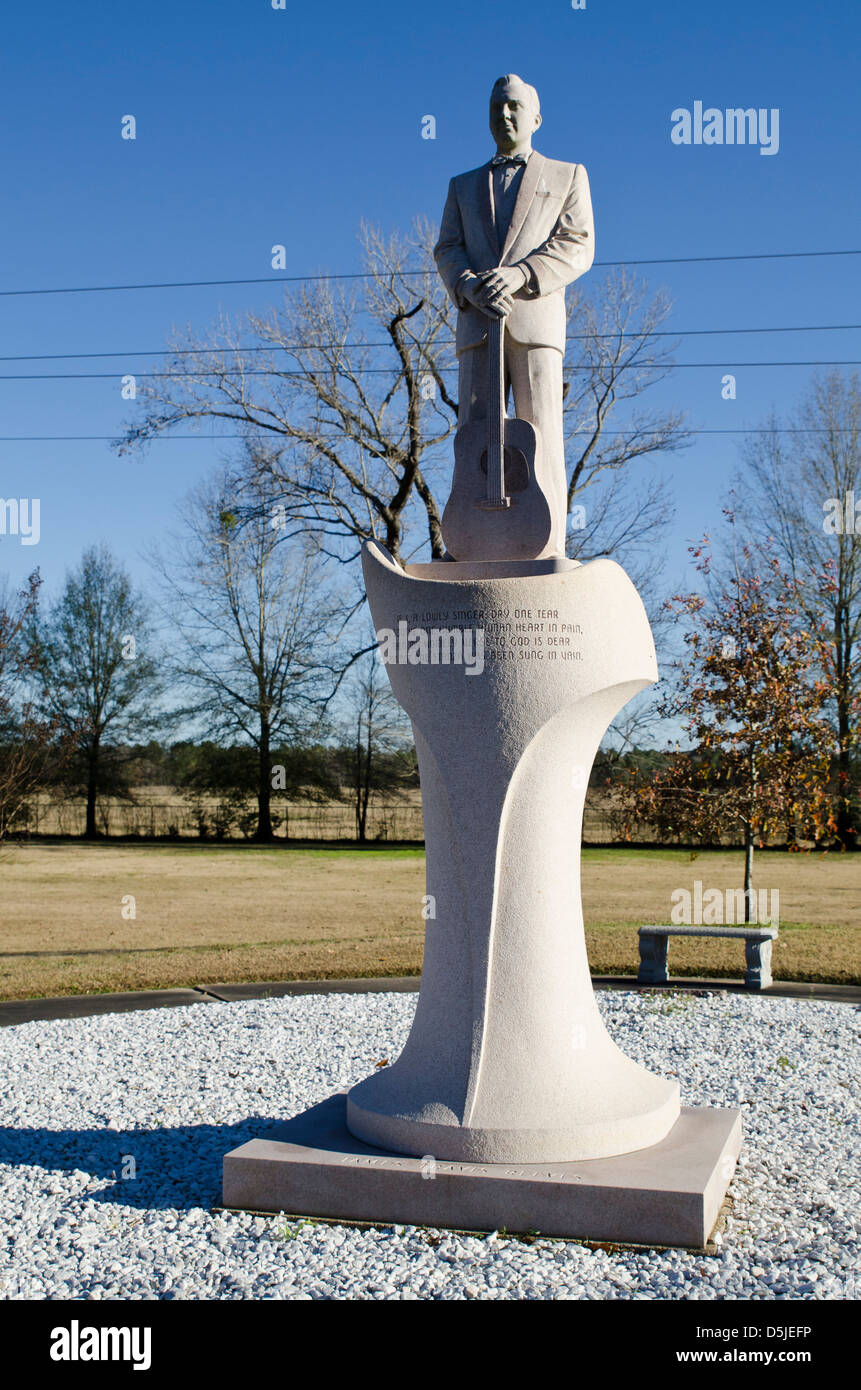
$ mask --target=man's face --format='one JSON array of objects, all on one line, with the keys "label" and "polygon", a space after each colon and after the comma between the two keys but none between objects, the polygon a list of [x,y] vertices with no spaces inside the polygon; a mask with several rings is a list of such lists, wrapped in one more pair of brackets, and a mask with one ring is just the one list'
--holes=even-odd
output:
[{"label": "man's face", "polygon": [[490,129],[499,150],[504,151],[511,150],[528,141],[538,124],[537,116],[525,94],[516,89],[506,89],[492,93],[490,105]]}]

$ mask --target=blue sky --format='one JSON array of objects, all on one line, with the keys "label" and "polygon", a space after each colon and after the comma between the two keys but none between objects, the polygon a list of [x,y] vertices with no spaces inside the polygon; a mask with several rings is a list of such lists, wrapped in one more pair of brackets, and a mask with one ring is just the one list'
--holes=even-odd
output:
[{"label": "blue sky", "polygon": [[[421,5],[288,2],[283,12],[263,0],[76,6],[49,1],[6,9],[0,68],[4,213],[0,223],[0,290],[268,275],[271,245],[286,244],[289,273],[359,269],[355,230],[364,217],[392,230],[421,213],[439,218],[449,176],[488,158],[487,99],[494,77],[512,69],[539,88],[544,118],[535,146],[552,157],[586,163],[594,197],[598,260],[847,249],[859,247],[857,71],[861,10],[855,1],[733,0],[720,5],[594,0],[576,12],[567,0]],[[118,378],[161,347],[173,323],[203,330],[221,308],[234,313],[278,302],[279,291],[252,286],[2,298],[0,302],[0,355],[130,352],[128,360],[0,363],[0,373],[108,371],[109,381],[0,381],[1,435],[116,435],[129,415]],[[0,442],[0,495],[41,498],[41,541],[33,548],[0,536],[0,572],[19,580],[38,562],[51,590],[87,544],[107,540],[142,582],[148,573],[139,552],[172,525],[175,504],[219,459],[212,443],[164,440],[141,457],[117,459],[105,442]],[[674,295],[673,328],[686,329],[840,324],[858,322],[860,257],[655,266],[642,273]],[[756,425],[771,407],[790,409],[809,377],[809,368],[741,367],[742,362],[861,358],[861,333],[854,331],[683,338],[677,360],[717,365],[676,371],[652,399],[684,409],[695,428],[730,429]],[[671,582],[684,573],[686,541],[714,523],[737,456],[734,437],[705,435],[684,454],[657,466],[672,479],[678,512],[665,557]],[[773,157],[746,146],[677,146],[670,141],[671,111],[701,100],[706,106],[780,108],[780,149]],[[120,119],[131,112],[138,122],[135,142],[120,139]],[[737,400],[720,399],[723,372],[737,375]],[[421,118],[435,115],[437,139],[420,139]]]}]

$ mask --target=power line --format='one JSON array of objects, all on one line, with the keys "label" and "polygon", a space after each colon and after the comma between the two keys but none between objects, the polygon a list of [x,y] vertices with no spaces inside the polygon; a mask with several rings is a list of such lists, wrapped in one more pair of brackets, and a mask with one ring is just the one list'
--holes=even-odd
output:
[{"label": "power line", "polygon": [[[395,273],[368,271],[347,273],[323,273],[275,277],[271,276],[236,279],[218,279],[194,281],[140,283],[115,285],[71,286],[36,289],[0,291],[0,297],[11,297],[83,293],[91,293],[181,288],[232,286],[259,284],[279,284],[322,281],[372,279],[384,279]],[[854,256],[861,255],[861,249],[842,250],[754,253],[715,256],[667,257],[593,262],[595,268],[654,265],[717,263],[826,257]],[[400,278],[435,276],[438,271],[429,269],[409,269],[396,272]]]},{"label": "power line", "polygon": [[[649,363],[633,362],[612,364],[613,371],[632,369],[668,372],[683,369],[724,369],[731,365],[735,370],[753,368],[832,367],[861,366],[861,359],[778,361],[758,361],[746,362],[725,359],[718,362]],[[92,380],[117,380],[117,372],[97,373],[58,373],[0,374],[0,381]],[[222,376],[261,376],[304,377],[308,373],[302,370],[238,369],[224,369]],[[130,374],[141,380],[164,379],[203,379],[209,372],[138,372]],[[607,364],[595,365],[586,364],[563,367],[563,372],[602,372],[608,370]],[[396,367],[363,368],[357,375],[363,376],[374,374],[398,375],[401,369]],[[451,373],[458,370],[456,366],[437,368],[440,373]]]},{"label": "power line", "polygon": [[[185,347],[173,349],[72,353],[0,355],[0,362],[59,360],[79,360],[113,358],[154,357],[175,357],[211,354],[313,351],[392,347],[391,340],[375,342],[355,342],[312,344],[239,345],[232,347]],[[566,334],[566,341],[595,339],[624,340],[642,338],[784,333],[859,330],[861,324],[820,325],[699,329],[695,330],[649,330],[643,333],[582,333]],[[451,344],[455,339],[447,339],[440,342]]]},{"label": "power line", "polygon": [[[684,429],[685,435],[704,436],[768,434],[775,433],[783,435],[834,434],[852,434],[856,432],[853,427],[825,428],[788,428],[752,427],[748,428],[722,428]],[[101,435],[0,436],[0,442],[123,442],[121,434]],[[227,432],[212,435],[200,434],[156,434],[142,441],[147,444],[157,442],[192,442],[205,443],[248,438],[247,434]],[[602,437],[627,437],[631,431],[602,431]],[[268,441],[282,432],[272,431],[254,438],[252,442]],[[343,436],[319,436],[319,442],[339,442]],[[581,431],[574,431],[585,435],[592,432],[587,426]],[[291,438],[292,443],[301,442]]]}]

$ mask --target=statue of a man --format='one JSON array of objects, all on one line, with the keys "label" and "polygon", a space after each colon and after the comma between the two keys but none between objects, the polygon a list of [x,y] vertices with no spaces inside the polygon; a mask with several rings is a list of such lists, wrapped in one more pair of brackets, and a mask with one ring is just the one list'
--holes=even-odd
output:
[{"label": "statue of a man", "polygon": [[532,149],[532,135],[542,123],[537,92],[513,73],[497,79],[490,98],[490,127],[498,152],[487,164],[451,179],[435,255],[437,266],[458,311],[456,341],[459,366],[459,425],[487,415],[487,315],[503,316],[506,320],[505,347],[506,394],[513,387],[515,415],[533,423],[541,439],[536,477],[550,503],[553,525],[545,556],[564,555],[567,524],[567,495],[562,418],[562,369],[566,329],[564,288],[589,269],[594,257],[594,230],[588,178],[584,166],[551,160]]}]

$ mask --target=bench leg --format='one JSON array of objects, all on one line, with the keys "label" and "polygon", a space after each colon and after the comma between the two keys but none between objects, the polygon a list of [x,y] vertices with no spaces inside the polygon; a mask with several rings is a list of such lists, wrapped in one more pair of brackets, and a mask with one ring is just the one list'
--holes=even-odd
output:
[{"label": "bench leg", "polygon": [[746,940],[745,945],[746,966],[745,983],[746,988],[753,990],[761,990],[769,987],[772,983],[771,965],[772,947],[772,939],[762,941]]},{"label": "bench leg", "polygon": [[662,984],[668,981],[667,963],[668,941],[667,935],[656,934],[640,934],[639,939],[640,963],[638,973],[638,983],[649,984]]}]

